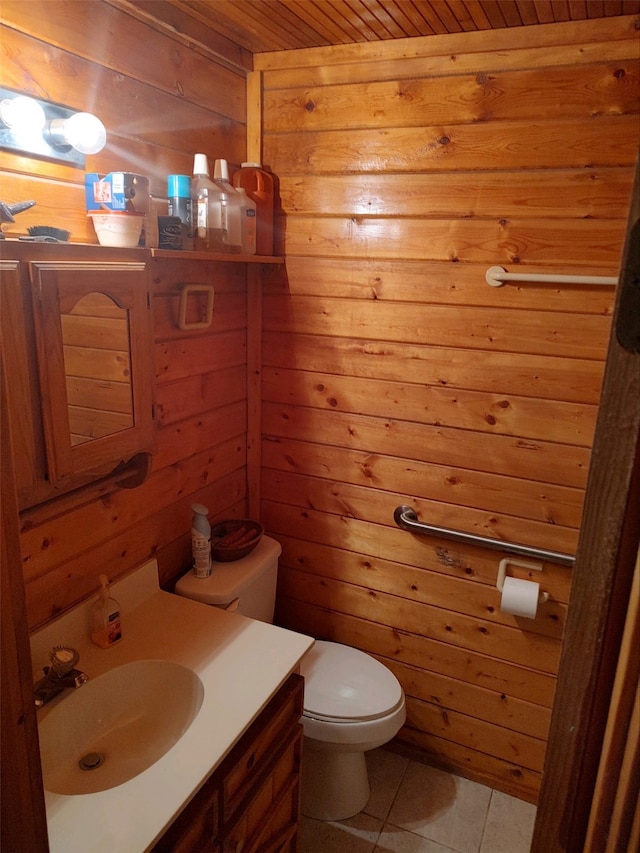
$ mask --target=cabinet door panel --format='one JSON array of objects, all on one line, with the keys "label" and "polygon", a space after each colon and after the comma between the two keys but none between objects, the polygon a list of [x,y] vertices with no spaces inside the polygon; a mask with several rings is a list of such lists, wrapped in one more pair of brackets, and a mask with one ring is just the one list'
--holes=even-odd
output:
[{"label": "cabinet door panel", "polygon": [[74,475],[104,475],[138,453],[152,450],[152,346],[146,264],[141,262],[38,261],[31,264],[39,368],[42,390],[43,421],[49,473],[52,483],[59,483]]},{"label": "cabinet door panel", "polygon": [[167,831],[153,849],[151,853],[215,853],[220,849],[217,838],[218,832],[219,797],[219,788],[212,778],[186,808]]},{"label": "cabinet door panel", "polygon": [[252,796],[237,822],[224,832],[223,851],[242,849],[243,853],[269,853],[285,849],[288,842],[295,837],[297,830],[298,810],[299,774],[302,743],[302,730],[299,726],[297,731],[292,732],[280,749],[262,782]]}]

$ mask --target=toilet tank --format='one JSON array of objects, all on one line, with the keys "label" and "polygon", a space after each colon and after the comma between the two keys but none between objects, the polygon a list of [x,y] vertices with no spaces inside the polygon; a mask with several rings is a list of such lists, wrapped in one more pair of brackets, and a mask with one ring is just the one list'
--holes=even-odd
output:
[{"label": "toilet tank", "polygon": [[247,617],[270,623],[273,621],[277,576],[278,561],[281,551],[281,545],[271,538],[264,535],[257,547],[245,557],[233,562],[212,562],[212,574],[205,578],[197,578],[191,570],[179,580],[175,587],[176,594],[224,609],[234,610]]}]

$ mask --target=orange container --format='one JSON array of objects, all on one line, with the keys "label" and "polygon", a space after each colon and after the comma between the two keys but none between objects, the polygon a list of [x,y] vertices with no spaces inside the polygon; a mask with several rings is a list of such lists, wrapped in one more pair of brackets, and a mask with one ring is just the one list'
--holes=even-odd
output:
[{"label": "orange container", "polygon": [[274,254],[274,180],[272,175],[261,168],[260,164],[245,162],[233,176],[233,187],[243,187],[248,195],[256,204],[256,254],[268,256]]}]

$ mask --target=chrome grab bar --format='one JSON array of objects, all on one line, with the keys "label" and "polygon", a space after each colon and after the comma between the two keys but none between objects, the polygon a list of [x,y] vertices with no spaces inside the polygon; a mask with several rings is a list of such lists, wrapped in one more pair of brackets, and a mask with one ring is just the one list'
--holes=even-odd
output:
[{"label": "chrome grab bar", "polygon": [[427,524],[419,521],[415,510],[408,506],[403,505],[396,508],[394,512],[394,520],[399,527],[412,533],[431,534],[463,543],[484,547],[495,550],[543,560],[565,566],[572,567],[575,562],[575,557],[569,554],[517,544]]}]

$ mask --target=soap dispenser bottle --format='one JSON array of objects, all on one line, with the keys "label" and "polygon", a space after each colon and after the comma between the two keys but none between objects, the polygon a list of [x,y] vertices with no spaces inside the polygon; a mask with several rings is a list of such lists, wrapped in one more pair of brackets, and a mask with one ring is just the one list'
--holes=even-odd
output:
[{"label": "soap dispenser bottle", "polygon": [[106,575],[100,574],[101,587],[98,599],[93,604],[90,611],[91,633],[91,640],[101,648],[109,648],[122,639],[122,629],[119,603],[109,595],[109,581]]}]

